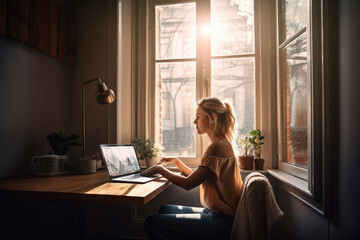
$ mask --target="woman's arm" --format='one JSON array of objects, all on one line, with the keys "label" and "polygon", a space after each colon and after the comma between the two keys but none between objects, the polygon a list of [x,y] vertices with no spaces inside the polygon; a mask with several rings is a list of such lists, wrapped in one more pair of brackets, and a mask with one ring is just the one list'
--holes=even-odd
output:
[{"label": "woman's arm", "polygon": [[198,168],[194,171],[188,176],[183,176],[176,174],[175,174],[167,169],[163,166],[159,165],[154,165],[156,166],[151,167],[148,169],[144,170],[142,174],[146,176],[147,175],[152,175],[158,173],[173,183],[187,190],[193,189],[202,183],[213,174],[211,170],[210,171],[207,167],[199,168]]},{"label": "woman's arm", "polygon": [[164,158],[159,161],[158,165],[162,165],[163,164],[165,165],[171,163],[175,163],[177,167],[185,176],[189,176],[192,172],[193,174],[193,170],[184,164],[180,159],[173,157],[169,158]]}]

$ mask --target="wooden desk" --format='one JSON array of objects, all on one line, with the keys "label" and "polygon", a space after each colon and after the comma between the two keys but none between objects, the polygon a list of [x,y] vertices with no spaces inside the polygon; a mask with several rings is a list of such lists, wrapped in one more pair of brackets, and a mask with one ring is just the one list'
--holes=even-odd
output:
[{"label": "wooden desk", "polygon": [[56,200],[66,200],[88,202],[97,202],[110,203],[129,204],[144,205],[160,193],[170,185],[169,181],[163,178],[158,179],[144,184],[120,183],[116,183],[110,182],[106,171],[104,169],[93,174],[70,175],[51,177],[40,177],[18,178],[0,179],[0,196],[5,195],[25,197]]}]

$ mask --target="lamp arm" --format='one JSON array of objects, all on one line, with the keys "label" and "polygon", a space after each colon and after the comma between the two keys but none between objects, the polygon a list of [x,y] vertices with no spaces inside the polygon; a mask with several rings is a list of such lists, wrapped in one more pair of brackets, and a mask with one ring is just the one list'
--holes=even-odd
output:
[{"label": "lamp arm", "polygon": [[83,152],[83,157],[85,157],[85,150],[86,146],[85,141],[86,140],[85,135],[85,93],[84,95],[85,90],[85,86],[90,83],[96,81],[98,81],[100,85],[102,83],[100,79],[101,78],[95,78],[90,80],[89,80],[83,83],[82,86],[82,134]]},{"label": "lamp arm", "polygon": [[82,86],[84,87],[82,88],[86,87],[84,86],[94,81],[98,81],[100,85],[102,83],[101,79],[98,77],[93,79],[92,79],[84,82]]}]

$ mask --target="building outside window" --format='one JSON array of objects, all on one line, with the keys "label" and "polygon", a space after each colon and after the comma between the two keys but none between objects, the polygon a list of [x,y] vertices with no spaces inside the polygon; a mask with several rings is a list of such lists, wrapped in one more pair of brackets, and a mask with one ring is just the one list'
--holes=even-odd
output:
[{"label": "building outside window", "polygon": [[218,0],[185,2],[154,0],[151,5],[152,16],[150,20],[153,24],[152,39],[153,81],[155,81],[155,108],[155,141],[163,144],[165,148],[164,153],[168,155],[191,159],[197,158],[205,150],[200,146],[204,146],[202,138],[197,137],[193,122],[195,118],[196,106],[196,101],[204,97],[214,96],[232,103],[237,113],[239,135],[243,135],[255,127],[255,68],[257,59],[255,53],[254,0]]}]

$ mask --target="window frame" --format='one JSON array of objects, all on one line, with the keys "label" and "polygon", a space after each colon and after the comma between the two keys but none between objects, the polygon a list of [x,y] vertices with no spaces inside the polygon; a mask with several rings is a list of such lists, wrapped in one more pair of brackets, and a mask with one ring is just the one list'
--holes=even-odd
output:
[{"label": "window frame", "polygon": [[[156,127],[155,118],[155,102],[151,96],[155,97],[156,86],[155,73],[156,63],[161,61],[156,60],[156,56],[155,45],[156,41],[155,36],[155,6],[162,5],[196,2],[196,46],[196,76],[197,80],[196,85],[196,99],[198,100],[204,97],[211,95],[211,61],[214,59],[227,59],[229,57],[216,56],[211,56],[211,37],[204,38],[203,34],[198,30],[205,24],[211,22],[211,11],[210,0],[150,0],[148,10],[148,22],[149,26],[148,37],[149,58],[148,85],[148,100],[152,103],[148,105],[148,115],[149,127],[146,132],[150,138],[155,139],[155,131]],[[255,77],[254,81],[255,87],[255,118],[254,128],[261,129],[266,132],[270,132],[269,113],[262,115],[262,106],[268,102],[270,95],[267,90],[262,87],[269,84],[263,84],[260,80],[261,75],[267,76],[266,81],[270,81],[270,74],[261,74],[261,70],[260,49],[261,37],[259,29],[260,15],[259,7],[260,1],[254,0],[254,53],[229,56],[231,58],[242,57],[240,58],[253,57],[255,66]],[[183,162],[191,167],[199,166],[201,158],[205,151],[205,147],[210,143],[205,137],[196,134],[196,154],[195,158],[187,157],[179,157]],[[263,147],[262,151],[262,155],[269,160],[266,165],[268,169],[272,166],[271,162],[272,144],[268,144]],[[202,71],[203,68],[210,70],[206,72]],[[172,61],[170,60],[162,60],[161,62]],[[189,58],[189,61],[194,60]],[[267,46],[263,48],[267,49]],[[263,123],[264,119],[266,123]]]},{"label": "window frame", "polygon": [[[307,0],[308,8],[308,16],[306,28],[307,35],[308,59],[308,81],[310,81],[308,93],[311,106],[309,119],[311,135],[307,137],[311,139],[310,147],[310,152],[308,160],[308,168],[306,172],[301,168],[282,162],[284,151],[282,145],[282,123],[283,117],[281,107],[282,103],[281,98],[280,90],[281,82],[280,75],[282,71],[279,60],[281,52],[281,46],[289,44],[291,42],[289,39],[280,44],[279,37],[279,0],[276,0],[276,18],[277,38],[276,42],[277,55],[276,59],[277,65],[277,89],[278,105],[279,109],[278,114],[278,169],[296,177],[307,185],[307,190],[295,185],[296,190],[290,187],[286,187],[287,190],[323,215],[326,215],[326,205],[324,181],[325,177],[325,164],[324,160],[325,148],[325,107],[324,109],[325,101],[324,66],[323,31],[323,1],[319,1]],[[269,172],[276,177],[280,175],[279,179],[285,175],[281,174]],[[303,32],[299,32],[290,38],[295,39],[296,36],[300,36]]]},{"label": "window frame", "polygon": [[[331,77],[326,74],[331,70],[329,66],[329,41],[332,26],[327,22],[330,18],[329,3],[323,1],[311,1],[311,7],[310,11],[314,13],[310,15],[311,26],[308,31],[314,35],[309,46],[316,50],[310,56],[317,61],[313,61],[313,69],[311,73],[315,79],[319,79],[314,86],[313,91],[322,93],[314,96],[313,119],[313,129],[316,129],[312,148],[318,150],[312,155],[314,159],[311,163],[311,170],[307,173],[312,176],[308,182],[279,170],[274,170],[282,173],[278,178],[273,169],[279,169],[278,153],[279,149],[278,114],[279,110],[277,94],[277,76],[278,72],[277,63],[278,52],[277,47],[277,1],[264,1],[254,0],[254,6],[257,17],[254,18],[255,24],[255,46],[259,49],[254,51],[260,56],[256,62],[256,109],[256,128],[261,129],[265,138],[262,154],[265,159],[265,167],[271,175],[284,182],[284,190],[289,192],[311,207],[315,209],[321,214],[326,215],[329,203],[329,184],[325,179],[329,180],[329,163],[324,158],[330,158],[329,153],[330,140],[326,137],[331,131],[329,127],[333,120],[326,118],[331,111],[332,96],[328,95],[332,92],[331,83],[327,83]],[[152,117],[154,104],[152,92],[154,88],[151,76],[152,69],[150,61],[152,41],[149,20],[151,5],[149,0],[144,1],[131,1],[131,37],[132,41],[131,54],[131,100],[132,108],[131,112],[133,121],[131,125],[131,138],[138,136],[153,138],[154,130],[153,126],[154,122]],[[305,185],[309,186],[309,191],[303,190]],[[301,187],[296,185],[298,181],[302,181]],[[291,177],[297,179],[295,182],[290,181]],[[189,166],[196,167],[196,163]],[[286,174],[290,177],[287,181]],[[166,3],[174,3],[169,0]],[[195,2],[193,1],[180,1],[184,2]]]},{"label": "window frame", "polygon": [[[298,39],[305,34],[307,41],[307,52],[311,54],[312,50],[309,43],[311,39],[308,29],[310,29],[306,26],[288,39],[284,40],[281,44],[278,39],[277,54],[278,52],[277,62],[278,74],[277,78],[278,92],[278,107],[279,105],[278,117],[279,121],[278,126],[279,137],[278,142],[279,142],[278,163],[279,169],[285,172],[287,172],[300,178],[308,182],[311,163],[312,155],[312,149],[310,146],[310,152],[308,155],[308,169],[303,168],[295,165],[283,162],[283,158],[284,160],[286,155],[286,150],[283,137],[284,135],[286,125],[284,115],[284,100],[285,90],[284,85],[287,80],[286,74],[287,75],[286,71],[283,66],[286,64],[286,48],[293,43]],[[311,75],[312,61],[308,55],[307,60],[307,85],[309,89],[307,90],[308,98],[308,107],[310,104],[310,109],[308,109],[307,123],[311,128],[312,124],[311,120],[312,116],[313,102],[309,96],[312,96],[312,90],[313,78]],[[311,139],[310,143],[314,142],[313,141],[313,133],[311,129],[311,133],[307,140]],[[279,28],[277,32],[279,33]]]}]

